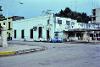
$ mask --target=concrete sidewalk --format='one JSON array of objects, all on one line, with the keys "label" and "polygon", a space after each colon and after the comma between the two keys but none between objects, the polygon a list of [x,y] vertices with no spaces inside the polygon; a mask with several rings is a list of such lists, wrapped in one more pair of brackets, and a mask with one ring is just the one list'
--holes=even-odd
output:
[{"label": "concrete sidewalk", "polygon": [[3,56],[15,55],[28,53],[33,52],[45,50],[45,47],[36,46],[22,45],[11,45],[10,43],[9,47],[6,48],[0,47],[0,57]]}]

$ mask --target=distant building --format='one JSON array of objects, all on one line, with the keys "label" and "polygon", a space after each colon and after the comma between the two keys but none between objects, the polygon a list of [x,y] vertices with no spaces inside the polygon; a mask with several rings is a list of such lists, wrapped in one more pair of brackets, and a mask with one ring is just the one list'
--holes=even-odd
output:
[{"label": "distant building", "polygon": [[100,23],[100,8],[96,8],[92,10],[93,16],[92,17],[92,21],[96,23]]},{"label": "distant building", "polygon": [[20,16],[13,16],[8,18],[12,18],[13,21],[20,20],[24,19],[24,17]]}]

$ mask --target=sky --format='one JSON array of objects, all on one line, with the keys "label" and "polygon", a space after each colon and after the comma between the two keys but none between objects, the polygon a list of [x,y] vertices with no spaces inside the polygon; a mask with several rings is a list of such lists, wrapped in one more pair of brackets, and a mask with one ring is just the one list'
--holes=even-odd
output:
[{"label": "sky", "polygon": [[[56,13],[59,12],[62,8],[63,10],[67,7],[71,8],[73,11],[84,12],[85,12],[89,15],[91,15],[93,7],[94,8],[99,8],[100,6],[100,0],[0,0],[0,5],[4,6],[2,7],[4,16],[23,16],[27,18],[29,18],[42,15],[42,12],[47,10],[49,10],[47,9],[52,10],[53,13]],[[24,4],[19,4],[22,3]]]}]

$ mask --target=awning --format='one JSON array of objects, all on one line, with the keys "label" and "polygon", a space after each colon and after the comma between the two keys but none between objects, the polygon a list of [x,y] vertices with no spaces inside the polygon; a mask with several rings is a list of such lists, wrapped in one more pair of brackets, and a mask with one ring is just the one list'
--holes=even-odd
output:
[{"label": "awning", "polygon": [[70,29],[67,31],[100,31],[100,29]]}]

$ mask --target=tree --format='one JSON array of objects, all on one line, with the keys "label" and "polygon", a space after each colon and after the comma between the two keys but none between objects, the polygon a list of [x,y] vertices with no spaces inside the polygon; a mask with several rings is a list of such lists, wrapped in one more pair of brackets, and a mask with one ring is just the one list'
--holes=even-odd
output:
[{"label": "tree", "polygon": [[2,6],[0,6],[0,14],[1,12],[0,16],[0,20],[1,22],[4,18],[5,20],[5,16],[3,16],[2,11]]},{"label": "tree", "polygon": [[71,17],[71,12],[72,12],[70,8],[66,7],[68,8],[64,8],[66,9],[62,12],[64,12],[64,16],[67,17],[71,18],[69,17]]},{"label": "tree", "polygon": [[63,12],[62,8],[59,14],[60,17],[64,17],[64,10]]},{"label": "tree", "polygon": [[91,19],[87,14],[83,12],[83,13],[78,12],[74,11],[73,12],[70,8],[66,7],[63,11],[62,8],[60,12],[55,14],[57,16],[61,17],[65,17],[73,19],[79,21],[77,22],[89,23],[87,22],[91,20]]}]

